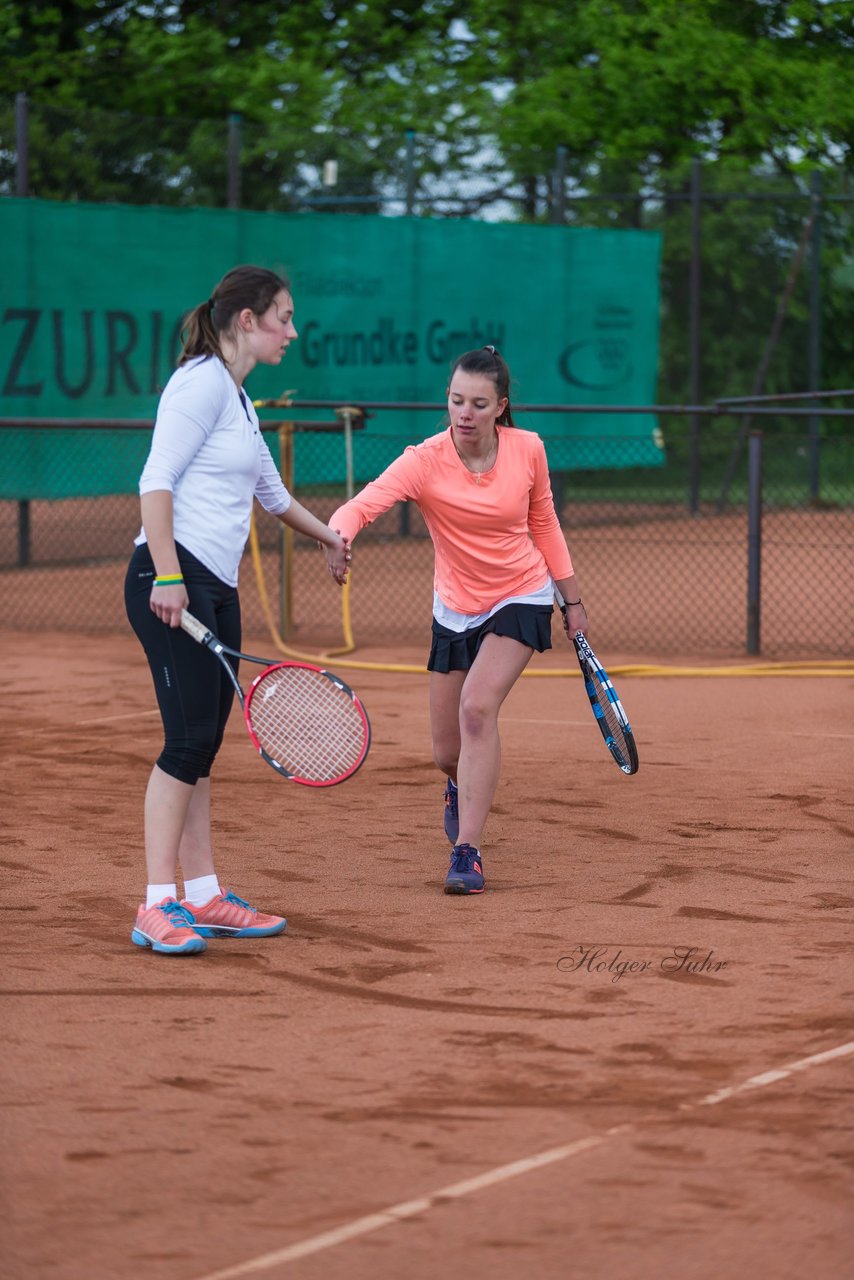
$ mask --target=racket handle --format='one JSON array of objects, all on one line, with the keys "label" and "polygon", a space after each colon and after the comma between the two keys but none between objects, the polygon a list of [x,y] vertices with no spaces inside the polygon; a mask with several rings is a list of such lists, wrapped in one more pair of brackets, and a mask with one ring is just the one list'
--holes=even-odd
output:
[{"label": "racket handle", "polygon": [[181,627],[194,639],[201,644],[205,644],[207,639],[211,635],[207,628],[185,609],[181,613]]},{"label": "racket handle", "polygon": [[[559,608],[563,618],[564,624],[567,624],[567,606],[558,598]],[[575,640],[584,640],[584,633],[579,630],[575,632]],[[569,634],[568,625],[566,626],[567,634]]]}]

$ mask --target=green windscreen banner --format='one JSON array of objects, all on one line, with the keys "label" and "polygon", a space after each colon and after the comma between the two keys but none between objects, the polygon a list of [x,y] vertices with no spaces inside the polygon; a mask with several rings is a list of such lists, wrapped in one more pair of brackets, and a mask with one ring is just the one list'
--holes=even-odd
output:
[{"label": "green windscreen banner", "polygon": [[[493,343],[512,369],[512,400],[518,404],[646,405],[654,401],[658,361],[660,237],[658,233],[364,215],[270,214],[224,210],[73,204],[10,198],[0,201],[1,292],[0,417],[154,420],[158,397],[176,363],[183,318],[234,264],[254,262],[291,279],[298,337],[280,366],[258,366],[247,380],[246,390],[255,400],[279,397],[346,402],[443,402],[451,363],[464,350]],[[121,432],[41,431],[19,433],[0,473],[0,497],[22,499],[134,493],[149,441]],[[661,465],[664,457],[653,415],[595,413],[518,414],[518,423],[545,438],[552,469]],[[402,440],[418,441],[443,427],[443,415],[436,411],[375,411],[354,439],[355,481],[369,480],[400,451]],[[345,450],[330,447],[330,438],[314,433],[297,436],[296,483],[342,482]],[[332,412],[293,409],[289,416],[330,420]],[[285,412],[261,410],[261,418],[281,419]]]}]

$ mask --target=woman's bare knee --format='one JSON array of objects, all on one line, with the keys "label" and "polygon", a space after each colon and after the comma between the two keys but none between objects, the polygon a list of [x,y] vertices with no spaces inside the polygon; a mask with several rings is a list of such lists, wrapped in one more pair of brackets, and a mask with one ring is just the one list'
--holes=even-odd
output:
[{"label": "woman's bare knee", "polygon": [[497,722],[497,709],[489,703],[477,698],[463,699],[460,704],[460,724],[461,734],[467,738],[480,738],[493,731]]},{"label": "woman's bare knee", "polygon": [[460,752],[459,741],[455,744],[447,743],[438,743],[434,741],[433,746],[433,760],[440,771],[452,777],[456,776]]},{"label": "woman's bare knee", "polygon": [[434,753],[434,762],[441,773],[456,780],[459,761],[459,757],[443,756]]}]

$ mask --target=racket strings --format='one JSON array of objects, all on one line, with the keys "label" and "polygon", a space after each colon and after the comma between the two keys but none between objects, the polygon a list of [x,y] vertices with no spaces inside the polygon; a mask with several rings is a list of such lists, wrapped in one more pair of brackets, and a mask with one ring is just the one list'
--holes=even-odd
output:
[{"label": "racket strings", "polygon": [[586,674],[591,698],[595,700],[594,708],[597,718],[604,722],[610,737],[627,765],[631,759],[631,752],[625,728],[625,717],[616,694],[610,682],[603,682],[599,674],[588,666]]},{"label": "racket strings", "polygon": [[317,782],[332,781],[352,771],[359,762],[365,748],[365,724],[350,692],[340,687],[322,672],[300,667],[284,667],[264,673],[254,687],[247,711],[251,728],[264,752],[288,773]]}]

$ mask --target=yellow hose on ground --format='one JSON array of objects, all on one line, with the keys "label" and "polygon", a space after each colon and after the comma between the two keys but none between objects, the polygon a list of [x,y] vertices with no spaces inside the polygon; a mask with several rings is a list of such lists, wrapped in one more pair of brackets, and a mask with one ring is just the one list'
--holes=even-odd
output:
[{"label": "yellow hose on ground", "polygon": [[323,657],[332,657],[353,652],[356,646],[353,637],[350,612],[350,601],[351,571],[341,589],[342,613],[342,627],[344,635],[344,646],[332,649],[328,649],[323,652]]},{"label": "yellow hose on ground", "polygon": [[275,622],[264,578],[260,549],[255,520],[253,512],[250,525],[250,547],[262,611],[273,642],[279,651],[289,657],[314,663],[328,657],[351,652],[355,649],[351,623],[349,600],[350,586],[350,577],[342,587],[342,622],[344,634],[345,647],[312,654],[300,652],[287,645],[281,635]]}]

